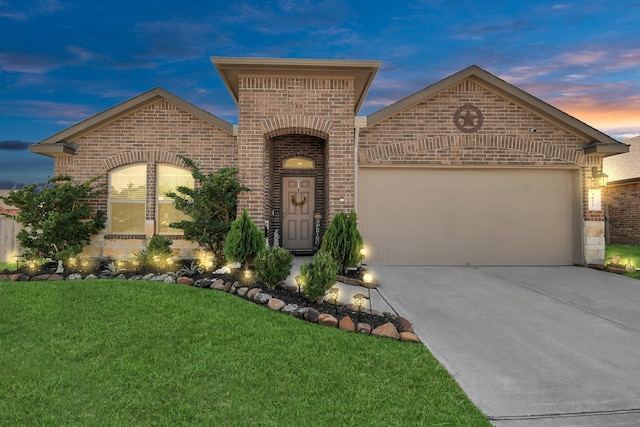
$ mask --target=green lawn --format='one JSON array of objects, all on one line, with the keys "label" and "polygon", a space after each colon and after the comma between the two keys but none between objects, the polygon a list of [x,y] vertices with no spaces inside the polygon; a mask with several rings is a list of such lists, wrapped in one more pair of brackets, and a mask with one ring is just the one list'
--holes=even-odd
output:
[{"label": "green lawn", "polygon": [[354,425],[406,426],[414,425],[490,426],[485,417],[473,406],[455,382],[424,346],[375,337],[368,337],[308,323],[253,304],[229,294],[176,285],[147,282],[98,280],[77,282],[0,282],[0,425],[44,425],[120,426],[125,425],[279,426],[300,425],[329,426]]},{"label": "green lawn", "polygon": [[2,270],[7,269],[12,271],[16,269],[16,263],[14,262],[0,262],[0,270]]},{"label": "green lawn", "polygon": [[[622,263],[625,264],[629,263],[633,265],[637,268],[640,268],[640,245],[606,245],[605,261],[608,262],[613,257],[620,257]],[[632,272],[625,275],[636,279],[640,279],[640,272]]]},{"label": "green lawn", "polygon": [[637,267],[640,267],[640,245],[607,245],[606,248],[605,259],[606,261],[613,257],[617,256],[621,258],[623,264],[630,263]]}]

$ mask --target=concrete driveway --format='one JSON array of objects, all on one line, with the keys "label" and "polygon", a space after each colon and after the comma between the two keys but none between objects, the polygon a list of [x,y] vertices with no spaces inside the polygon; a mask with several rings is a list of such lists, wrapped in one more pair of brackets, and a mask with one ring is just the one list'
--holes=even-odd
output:
[{"label": "concrete driveway", "polygon": [[417,332],[430,350],[450,372],[471,399],[496,426],[640,426],[640,281],[581,267],[371,267],[380,283],[379,291],[395,310],[412,321]]}]

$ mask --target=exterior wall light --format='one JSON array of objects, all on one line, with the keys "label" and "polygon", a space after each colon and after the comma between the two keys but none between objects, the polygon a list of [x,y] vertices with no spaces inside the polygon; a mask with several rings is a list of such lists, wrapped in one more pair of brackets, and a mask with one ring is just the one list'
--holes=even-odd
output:
[{"label": "exterior wall light", "polygon": [[592,178],[597,179],[598,179],[598,183],[600,187],[606,187],[608,182],[608,176],[607,174],[603,172],[602,168],[598,169],[598,167],[594,166],[592,168]]}]

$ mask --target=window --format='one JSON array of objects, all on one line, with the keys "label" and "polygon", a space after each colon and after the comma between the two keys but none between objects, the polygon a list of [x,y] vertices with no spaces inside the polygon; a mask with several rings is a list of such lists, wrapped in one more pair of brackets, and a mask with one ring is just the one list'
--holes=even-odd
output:
[{"label": "window", "polygon": [[166,164],[159,164],[157,167],[158,186],[157,199],[157,234],[182,234],[182,230],[170,227],[169,224],[190,218],[189,216],[175,209],[172,198],[167,197],[166,193],[171,192],[175,192],[179,186],[194,188],[194,180],[190,171],[182,168]]},{"label": "window", "polygon": [[109,231],[114,234],[145,234],[145,214],[146,188],[147,168],[145,164],[137,164],[120,167],[114,170],[109,173]]},{"label": "window", "polygon": [[314,164],[313,160],[308,159],[304,158],[300,158],[296,157],[297,158],[292,158],[286,159],[283,163],[283,169],[314,169]]}]

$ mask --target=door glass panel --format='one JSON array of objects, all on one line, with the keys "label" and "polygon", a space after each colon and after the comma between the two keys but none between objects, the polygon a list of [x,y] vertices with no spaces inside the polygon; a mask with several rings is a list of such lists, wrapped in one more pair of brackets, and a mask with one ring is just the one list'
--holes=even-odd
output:
[{"label": "door glass panel", "polygon": [[296,157],[297,158],[291,158],[284,161],[283,166],[284,169],[314,169],[314,164],[313,160],[304,158],[300,158]]}]

